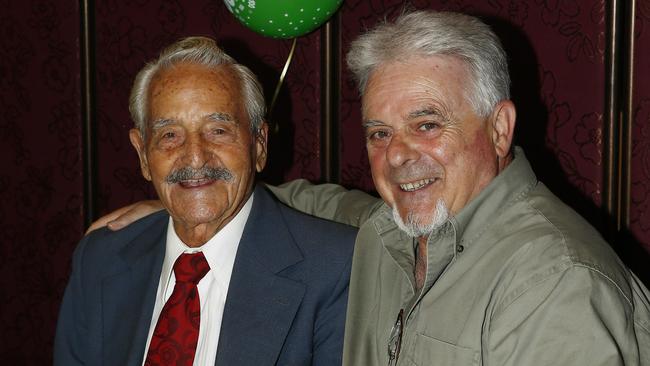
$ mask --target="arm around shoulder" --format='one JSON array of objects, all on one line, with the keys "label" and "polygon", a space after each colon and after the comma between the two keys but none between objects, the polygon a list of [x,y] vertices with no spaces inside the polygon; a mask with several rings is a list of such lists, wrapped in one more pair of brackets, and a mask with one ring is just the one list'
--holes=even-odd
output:
[{"label": "arm around shoulder", "polygon": [[323,184],[315,185],[303,179],[298,179],[279,186],[266,185],[268,189],[282,202],[302,212],[322,218],[358,227],[362,225],[382,204],[381,200],[364,192],[357,190],[348,190],[341,186],[334,184]]}]

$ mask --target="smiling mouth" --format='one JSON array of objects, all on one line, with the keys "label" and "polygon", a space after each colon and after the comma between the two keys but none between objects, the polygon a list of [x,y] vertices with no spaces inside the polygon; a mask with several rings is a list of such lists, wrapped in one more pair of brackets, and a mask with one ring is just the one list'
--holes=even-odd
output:
[{"label": "smiling mouth", "polygon": [[194,179],[183,180],[177,183],[182,187],[185,188],[192,188],[199,187],[213,183],[215,180],[211,178],[205,177],[202,178]]},{"label": "smiling mouth", "polygon": [[403,184],[399,184],[400,189],[403,191],[408,192],[412,192],[423,188],[430,185],[437,180],[433,178],[426,178],[428,179],[424,179],[414,182],[407,183]]}]

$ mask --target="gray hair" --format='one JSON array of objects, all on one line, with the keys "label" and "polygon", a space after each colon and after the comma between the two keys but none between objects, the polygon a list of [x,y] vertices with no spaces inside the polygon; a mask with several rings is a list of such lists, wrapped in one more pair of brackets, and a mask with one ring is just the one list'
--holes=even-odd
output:
[{"label": "gray hair", "polygon": [[402,61],[414,56],[452,56],[464,61],[470,73],[470,88],[468,101],[478,115],[485,117],[489,115],[499,101],[510,98],[510,80],[506,55],[498,38],[488,26],[475,17],[451,12],[437,12],[429,10],[421,10],[402,14],[393,22],[383,22],[359,37],[352,43],[347,58],[348,66],[353,73],[358,84],[359,91],[363,94],[370,75],[381,64],[396,61]]},{"label": "gray hair", "polygon": [[129,99],[129,111],[136,126],[144,136],[146,128],[147,114],[147,97],[151,79],[160,71],[181,63],[192,63],[212,68],[226,66],[233,70],[241,82],[241,93],[250,122],[251,131],[258,132],[264,120],[266,108],[261,85],[252,71],[245,66],[238,63],[217,46],[215,41],[206,37],[187,37],[176,42],[165,48],[157,59],[148,63],[136,76]]}]

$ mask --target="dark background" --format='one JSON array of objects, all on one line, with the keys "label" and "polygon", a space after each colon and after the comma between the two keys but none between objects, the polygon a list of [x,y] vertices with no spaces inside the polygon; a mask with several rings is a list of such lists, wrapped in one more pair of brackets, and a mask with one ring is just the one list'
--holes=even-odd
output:
[{"label": "dark background", "polygon": [[[152,189],[140,176],[137,159],[126,134],[131,125],[126,104],[133,77],[146,61],[154,57],[162,47],[186,35],[212,35],[232,55],[261,76],[269,100],[292,42],[261,37],[239,24],[220,1],[144,0],[18,1],[0,0],[0,154],[5,170],[0,171],[0,330],[0,358],[5,364],[42,365],[51,363],[51,352],[56,316],[69,271],[71,253],[90,219],[116,208],[152,195]],[[646,250],[650,250],[650,51],[650,0],[637,0],[633,10],[628,1],[564,0],[414,0],[411,7],[460,11],[481,16],[502,38],[511,60],[514,99],[518,107],[518,142],[523,145],[540,179],[594,224],[648,284]],[[403,1],[381,0],[345,0],[342,9],[326,27],[300,39],[273,117],[275,131],[270,138],[270,164],[263,177],[272,183],[298,177],[319,181],[332,181],[369,191],[373,190],[361,131],[358,95],[342,60],[351,39],[383,17],[392,17],[404,9]]]}]

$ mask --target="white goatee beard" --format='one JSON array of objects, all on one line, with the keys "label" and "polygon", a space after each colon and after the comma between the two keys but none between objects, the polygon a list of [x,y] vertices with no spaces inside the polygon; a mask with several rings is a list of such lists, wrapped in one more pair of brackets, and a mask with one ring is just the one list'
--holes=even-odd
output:
[{"label": "white goatee beard", "polygon": [[449,217],[449,211],[443,199],[441,197],[437,202],[430,220],[428,223],[422,221],[412,213],[408,213],[405,223],[396,207],[393,207],[392,211],[394,220],[400,229],[401,230],[411,237],[422,237],[430,235],[433,232],[437,230],[446,222]]}]

